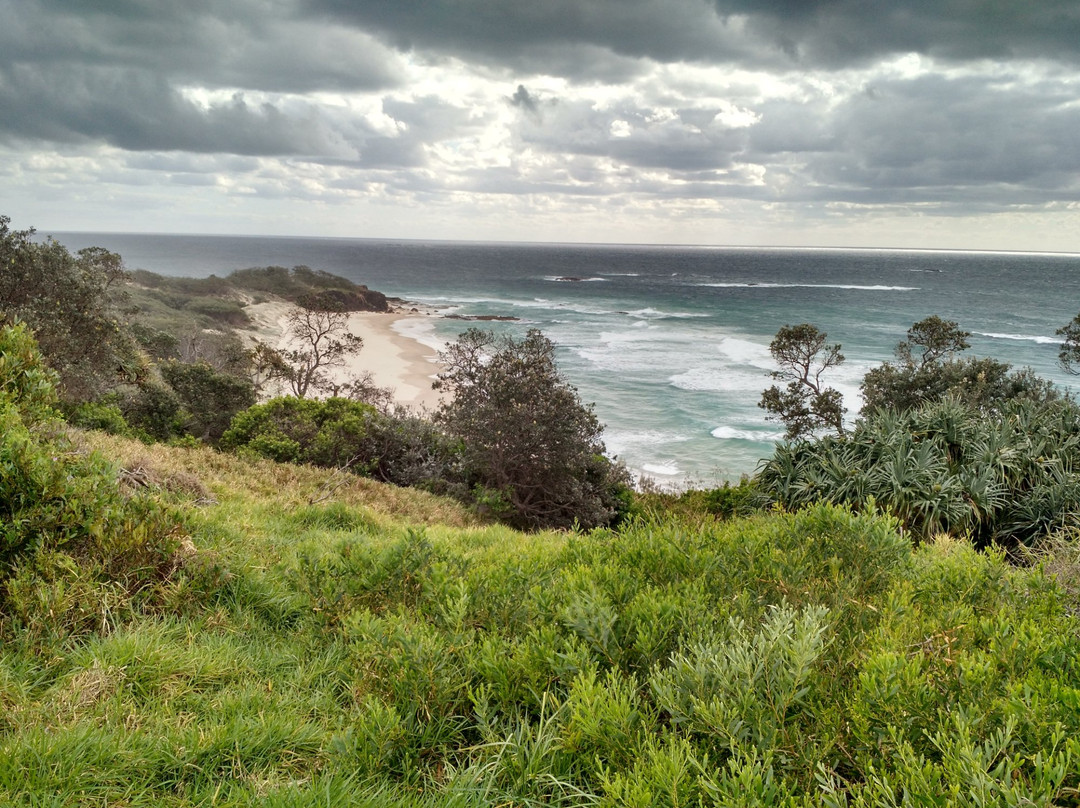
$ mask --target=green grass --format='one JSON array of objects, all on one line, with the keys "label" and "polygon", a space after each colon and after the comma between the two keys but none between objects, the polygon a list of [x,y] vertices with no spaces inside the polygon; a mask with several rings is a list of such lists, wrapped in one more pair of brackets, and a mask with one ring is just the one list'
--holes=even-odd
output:
[{"label": "green grass", "polygon": [[189,544],[160,598],[75,635],[4,636],[0,651],[0,804],[18,806],[300,806],[1041,805],[1080,805],[1080,632],[1075,591],[1075,542],[1065,541],[1033,567],[1018,567],[953,538],[912,547],[889,520],[828,507],[723,522],[655,516],[613,532],[524,534],[483,523],[451,501],[318,470],[95,435],[83,439],[127,468],[140,467],[151,494],[183,513]]}]

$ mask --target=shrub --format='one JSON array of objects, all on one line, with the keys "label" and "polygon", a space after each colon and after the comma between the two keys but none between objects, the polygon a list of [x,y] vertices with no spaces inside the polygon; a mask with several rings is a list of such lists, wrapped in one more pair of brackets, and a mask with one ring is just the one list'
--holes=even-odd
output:
[{"label": "shrub", "polygon": [[339,398],[321,400],[290,397],[280,397],[238,413],[222,436],[221,447],[227,449],[245,449],[276,460],[296,462],[334,468],[338,467],[365,468],[370,459],[365,442],[368,421],[376,414],[374,408],[366,404]]},{"label": "shrub", "polygon": [[1058,529],[1080,523],[1080,408],[1066,400],[1041,403],[1022,399],[1004,403],[997,413],[989,413],[954,400],[932,402],[899,414],[888,409],[861,420],[852,432],[813,443],[778,445],[773,458],[763,465],[757,479],[762,491],[785,507],[796,508],[818,501],[845,503],[861,509],[871,502],[897,516],[916,538],[925,538],[937,532],[969,533],[978,544],[1029,544]]},{"label": "shrub", "polygon": [[244,328],[250,323],[250,319],[241,306],[237,301],[215,297],[197,297],[187,301],[184,307],[189,310],[230,326]]},{"label": "shrub", "polygon": [[102,613],[120,614],[170,571],[177,527],[170,515],[150,501],[122,497],[114,469],[98,455],[75,452],[59,430],[59,422],[50,412],[52,374],[46,370],[25,327],[0,328],[0,483],[0,620],[14,622],[30,633],[76,630],[103,623]]},{"label": "shrub", "polygon": [[165,441],[184,434],[188,415],[183,410],[180,398],[170,387],[160,381],[148,379],[141,385],[124,385],[117,390],[119,408],[128,424],[148,441]]},{"label": "shrub", "polygon": [[248,379],[217,371],[206,362],[184,363],[172,361],[160,365],[161,375],[177,395],[188,416],[188,420],[185,426],[190,433],[212,443],[219,440],[235,414],[255,404],[256,396],[254,385]]},{"label": "shrub", "polygon": [[119,256],[99,248],[87,248],[73,255],[62,245],[50,239],[38,244],[33,239],[34,230],[10,231],[8,217],[0,216],[0,320],[10,322],[18,318],[30,326],[45,362],[59,373],[58,391],[66,401],[90,400],[100,396],[125,376],[130,377],[136,367],[135,342],[119,319],[119,306],[125,298],[123,283],[127,276]]},{"label": "shrub", "polygon": [[112,434],[125,436],[131,435],[132,431],[121,410],[115,403],[95,402],[83,402],[73,407],[67,415],[67,419],[69,423],[80,428],[97,430]]},{"label": "shrub", "polygon": [[436,421],[463,444],[462,459],[466,477],[489,492],[498,492],[509,506],[506,521],[521,528],[566,527],[576,524],[587,528],[614,522],[623,503],[618,496],[626,487],[626,472],[603,456],[602,425],[556,369],[553,344],[537,330],[530,330],[524,339],[497,338],[493,333],[470,329],[441,356],[446,368],[436,385],[451,392],[436,414]]}]

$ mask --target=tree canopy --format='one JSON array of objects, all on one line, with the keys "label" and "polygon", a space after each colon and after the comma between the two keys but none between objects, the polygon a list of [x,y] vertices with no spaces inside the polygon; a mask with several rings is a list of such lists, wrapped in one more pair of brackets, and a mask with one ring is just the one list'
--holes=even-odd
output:
[{"label": "tree canopy", "polygon": [[462,442],[466,472],[492,507],[505,510],[506,521],[525,528],[582,526],[589,527],[608,523],[616,516],[618,491],[625,484],[623,471],[603,456],[602,425],[556,368],[553,343],[537,330],[530,330],[522,340],[470,328],[440,356],[446,368],[436,384],[451,395],[436,413],[437,422]]},{"label": "tree canopy", "polygon": [[59,375],[59,393],[66,402],[96,398],[121,380],[135,381],[141,372],[135,341],[122,323],[121,308],[125,300],[124,282],[127,277],[120,256],[98,247],[84,249],[73,255],[62,245],[50,238],[41,243],[33,241],[34,230],[10,230],[10,217],[0,216],[0,315],[8,323],[21,319],[30,327],[44,359]]},{"label": "tree canopy", "polygon": [[775,379],[787,383],[785,387],[775,385],[764,391],[759,406],[769,413],[768,418],[782,422],[787,428],[786,437],[790,439],[808,438],[821,429],[833,429],[842,434],[844,410],[841,392],[824,385],[822,377],[826,371],[843,363],[844,357],[839,344],[827,345],[827,334],[811,324],[784,325],[770,344],[770,353],[781,368],[770,375]]}]

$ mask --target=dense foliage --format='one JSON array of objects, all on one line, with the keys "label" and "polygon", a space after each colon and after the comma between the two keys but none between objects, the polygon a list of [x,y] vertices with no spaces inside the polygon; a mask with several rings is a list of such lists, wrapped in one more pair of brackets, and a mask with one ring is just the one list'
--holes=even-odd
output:
[{"label": "dense foliage", "polygon": [[757,475],[760,488],[786,507],[795,508],[818,500],[881,508],[898,516],[915,537],[924,538],[939,532],[971,536],[977,544],[1029,544],[1057,529],[1080,526],[1080,408],[1066,400],[1043,405],[1024,400],[1003,404],[999,417],[989,418],[978,409],[947,399],[898,414],[887,412],[860,421],[850,433],[815,442],[781,445]]},{"label": "dense foliage", "polygon": [[970,347],[967,338],[971,334],[960,329],[955,322],[932,316],[914,324],[908,331],[908,337],[896,346],[897,363],[885,363],[867,372],[862,382],[863,406],[860,414],[866,418],[884,410],[903,412],[927,402],[940,401],[948,398],[960,401],[972,408],[991,411],[1007,403],[1021,399],[1044,402],[1060,397],[1052,384],[1027,369],[1015,371],[1007,364],[991,358],[957,358],[958,354]]},{"label": "dense foliage", "polygon": [[891,520],[830,507],[697,526],[662,520],[580,535],[410,526],[371,509],[380,494],[369,489],[314,507],[297,470],[171,450],[176,462],[201,471],[222,502],[192,517],[200,553],[222,573],[191,580],[168,618],[126,617],[77,642],[40,649],[8,640],[0,649],[0,803],[268,806],[568,806],[1069,805],[1080,786],[1080,628],[1073,613],[1080,603],[1038,569],[1016,568],[960,542],[912,546]]},{"label": "dense foliage", "polygon": [[73,255],[62,245],[54,241],[34,242],[34,230],[12,231],[9,217],[0,216],[0,322],[24,321],[32,329],[45,360],[59,375],[59,391],[64,401],[75,402],[96,398],[122,380],[135,381],[141,372],[132,337],[121,325],[120,308],[125,299],[123,282],[126,276],[119,256],[99,248],[87,248]]},{"label": "dense foliage", "polygon": [[369,459],[365,444],[368,420],[376,413],[370,405],[339,398],[321,400],[292,397],[280,397],[252,407],[237,415],[223,435],[220,446],[224,449],[244,449],[280,462],[298,462],[333,468],[357,466],[362,469]]},{"label": "dense foliage", "polygon": [[83,630],[104,620],[103,609],[119,615],[138,602],[154,601],[155,588],[173,567],[178,526],[168,512],[148,500],[123,496],[114,469],[99,456],[78,451],[62,433],[56,411],[55,374],[47,368],[26,326],[19,325],[0,327],[0,628],[17,626],[30,633],[45,629],[58,632]]},{"label": "dense foliage", "polygon": [[462,443],[465,475],[483,489],[480,496],[511,524],[523,528],[583,526],[587,528],[610,523],[620,510],[620,494],[626,487],[623,471],[603,455],[602,425],[556,368],[553,344],[537,330],[530,330],[521,341],[471,328],[440,356],[445,367],[436,385],[450,394],[436,414],[437,422]]}]

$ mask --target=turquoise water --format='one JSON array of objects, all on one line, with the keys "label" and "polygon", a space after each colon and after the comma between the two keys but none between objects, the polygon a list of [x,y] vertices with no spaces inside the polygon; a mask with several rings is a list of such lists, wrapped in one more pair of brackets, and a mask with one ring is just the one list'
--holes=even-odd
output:
[{"label": "turquoise water", "polygon": [[[812,322],[842,344],[847,361],[828,380],[844,392],[851,418],[858,411],[858,383],[866,370],[887,359],[912,322],[934,313],[954,320],[973,333],[971,353],[1027,366],[1065,386],[1074,382],[1055,366],[1058,341],[1053,332],[1080,311],[1080,256],[1010,253],[483,244],[363,240],[90,234],[60,234],[58,239],[73,249],[94,244],[120,252],[128,265],[167,274],[201,277],[251,266],[304,264],[348,277],[391,295],[427,303],[464,315],[509,315],[519,322],[481,324],[499,330],[541,329],[556,343],[560,368],[606,425],[607,448],[634,469],[672,483],[711,482],[751,472],[783,432],[755,405],[770,382],[768,343],[781,325]],[[412,335],[430,342],[453,339],[467,323],[430,319],[412,327]]]}]

